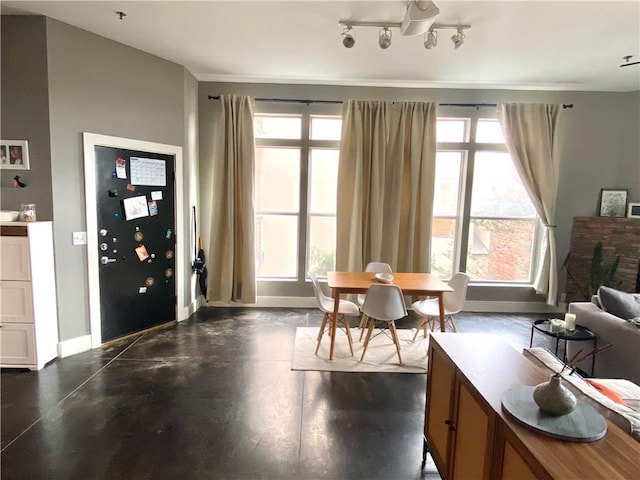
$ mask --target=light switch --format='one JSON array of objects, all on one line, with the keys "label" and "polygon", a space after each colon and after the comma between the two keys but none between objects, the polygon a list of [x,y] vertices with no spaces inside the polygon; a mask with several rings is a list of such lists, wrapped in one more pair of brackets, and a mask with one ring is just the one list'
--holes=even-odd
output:
[{"label": "light switch", "polygon": [[87,243],[87,236],[86,232],[73,232],[73,236],[72,239],[73,245],[86,245]]}]

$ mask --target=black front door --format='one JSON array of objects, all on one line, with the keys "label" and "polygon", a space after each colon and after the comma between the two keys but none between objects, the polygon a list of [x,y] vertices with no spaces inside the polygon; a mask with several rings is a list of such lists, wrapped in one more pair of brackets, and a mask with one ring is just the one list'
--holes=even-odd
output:
[{"label": "black front door", "polygon": [[176,305],[175,274],[175,218],[174,157],[169,155],[100,146],[95,146],[96,197],[101,318],[101,330],[103,342],[170,321],[175,320]]}]

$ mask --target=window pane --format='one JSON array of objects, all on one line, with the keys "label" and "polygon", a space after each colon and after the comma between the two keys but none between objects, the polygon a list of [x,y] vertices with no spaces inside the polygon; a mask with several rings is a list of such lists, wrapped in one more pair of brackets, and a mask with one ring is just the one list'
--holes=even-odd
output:
[{"label": "window pane", "polygon": [[436,275],[439,279],[447,280],[451,278],[453,274],[454,256],[454,249],[456,222],[456,218],[440,218],[434,217],[432,224],[431,268],[432,274]]},{"label": "window pane", "polygon": [[324,277],[328,271],[335,270],[335,252],[336,230],[336,218],[333,216],[309,216],[309,237],[308,270]]},{"label": "window pane", "polygon": [[313,140],[340,140],[341,134],[342,118],[338,116],[325,117],[315,116],[311,116],[311,131],[310,138]]},{"label": "window pane", "polygon": [[533,206],[508,153],[494,152],[476,152],[475,159],[472,197],[471,206],[471,215],[475,217],[508,217],[531,218],[536,217]]},{"label": "window pane", "polygon": [[337,191],[337,181],[339,150],[335,149],[311,149],[310,181],[309,208],[311,213],[336,213]]},{"label": "window pane", "polygon": [[489,218],[473,219],[470,225],[467,260],[467,271],[473,280],[523,282],[529,282],[531,278],[531,262],[536,220],[501,220]]},{"label": "window pane", "polygon": [[298,225],[297,216],[273,215],[258,215],[256,217],[256,276],[286,277],[297,277],[297,231]]},{"label": "window pane", "polygon": [[287,139],[301,139],[301,124],[302,126],[301,116],[297,115],[274,115],[256,114],[254,117],[254,134],[256,138]]},{"label": "window pane", "polygon": [[294,213],[299,212],[300,166],[300,150],[296,148],[266,148],[256,147],[255,177],[255,189],[256,211],[261,212],[287,212]]},{"label": "window pane", "polygon": [[463,119],[437,119],[437,142],[463,142],[466,140],[467,120]]},{"label": "window pane", "polygon": [[476,131],[476,142],[481,143],[506,143],[498,120],[490,119],[480,119],[477,124]]},{"label": "window pane", "polygon": [[438,151],[436,155],[436,173],[434,191],[433,216],[456,216],[458,209],[458,203],[460,179],[460,174],[463,152],[456,152]]}]

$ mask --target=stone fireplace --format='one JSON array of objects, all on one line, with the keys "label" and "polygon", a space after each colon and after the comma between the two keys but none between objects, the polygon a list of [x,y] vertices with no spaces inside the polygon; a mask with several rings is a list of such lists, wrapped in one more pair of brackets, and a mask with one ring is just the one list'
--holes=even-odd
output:
[{"label": "stone fireplace", "polygon": [[568,269],[566,295],[566,302],[587,300],[583,292],[590,282],[592,260],[594,247],[598,242],[602,242],[605,256],[619,255],[620,261],[614,278],[619,284],[618,288],[623,291],[630,292],[639,292],[640,272],[640,219],[634,218],[585,217],[575,217],[572,228]]}]

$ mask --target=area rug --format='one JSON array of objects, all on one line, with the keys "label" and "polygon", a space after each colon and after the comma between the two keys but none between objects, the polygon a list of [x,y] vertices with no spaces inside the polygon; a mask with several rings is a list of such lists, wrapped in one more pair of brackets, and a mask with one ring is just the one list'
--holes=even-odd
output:
[{"label": "area rug", "polygon": [[353,340],[354,356],[351,355],[345,331],[341,330],[337,332],[334,351],[334,360],[328,360],[330,344],[330,337],[325,334],[317,355],[314,355],[319,327],[297,327],[292,363],[292,370],[305,370],[351,372],[427,373],[427,351],[429,338],[424,339],[421,332],[416,339],[415,344],[412,339],[416,329],[399,329],[398,333],[400,341],[403,366],[399,365],[395,346],[390,338],[386,334],[375,335],[381,331],[376,329],[370,342],[363,362],[359,361],[363,348],[363,342],[358,341],[361,331],[357,328],[351,328]]}]

